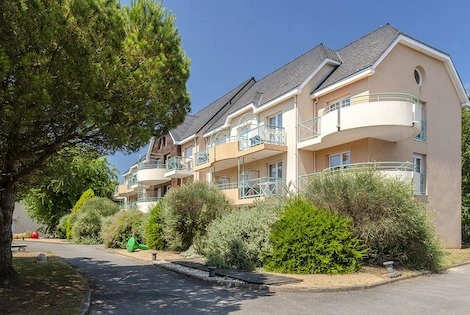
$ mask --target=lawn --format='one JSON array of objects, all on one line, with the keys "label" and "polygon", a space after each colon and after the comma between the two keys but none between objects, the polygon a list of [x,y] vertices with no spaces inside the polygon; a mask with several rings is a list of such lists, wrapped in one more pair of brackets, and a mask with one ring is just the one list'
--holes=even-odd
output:
[{"label": "lawn", "polygon": [[68,265],[62,261],[59,257],[48,254],[48,261],[44,263],[38,263],[36,257],[40,253],[29,253],[13,252],[13,262],[15,270],[19,273],[19,279],[5,287],[0,287],[0,314],[78,314],[82,307],[85,295],[85,288],[79,275]]}]

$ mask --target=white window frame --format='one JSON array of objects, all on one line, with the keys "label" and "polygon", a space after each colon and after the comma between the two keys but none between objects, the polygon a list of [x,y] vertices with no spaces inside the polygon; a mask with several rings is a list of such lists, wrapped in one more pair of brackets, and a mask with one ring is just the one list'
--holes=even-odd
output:
[{"label": "white window frame", "polygon": [[267,124],[270,125],[274,126],[283,127],[283,114],[284,113],[280,112],[276,114],[268,117],[267,120]]},{"label": "white window frame", "polygon": [[[276,161],[278,162],[270,163],[267,165],[268,177],[271,178],[277,178],[282,179],[283,177],[283,165],[282,161]],[[278,170],[275,175],[277,176],[272,176],[272,171],[271,167],[273,167],[277,169]],[[279,168],[280,170],[281,175],[279,178]]]},{"label": "white window frame", "polygon": [[[349,168],[349,166],[351,163],[351,151],[344,151],[342,152],[336,153],[328,155],[328,166],[329,168],[338,169],[342,169]],[[331,162],[332,157],[336,157],[334,156],[339,156],[339,161],[340,161],[339,165],[335,165],[333,166]],[[349,155],[349,161],[348,163],[344,163],[344,157],[345,155]]]}]

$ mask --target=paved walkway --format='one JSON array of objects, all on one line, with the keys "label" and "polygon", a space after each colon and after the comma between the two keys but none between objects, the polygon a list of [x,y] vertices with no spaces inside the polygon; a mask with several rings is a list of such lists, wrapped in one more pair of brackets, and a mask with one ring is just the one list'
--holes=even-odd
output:
[{"label": "paved walkway", "polygon": [[270,292],[237,288],[228,288],[213,286],[205,282],[195,280],[134,259],[114,254],[105,250],[100,246],[94,246],[36,243],[28,242],[28,251],[52,251],[62,257],[88,278],[92,292],[91,314],[267,314],[271,315],[278,314],[469,314],[470,306],[470,265],[450,269],[447,273],[423,277],[366,290],[341,292],[303,293]]}]

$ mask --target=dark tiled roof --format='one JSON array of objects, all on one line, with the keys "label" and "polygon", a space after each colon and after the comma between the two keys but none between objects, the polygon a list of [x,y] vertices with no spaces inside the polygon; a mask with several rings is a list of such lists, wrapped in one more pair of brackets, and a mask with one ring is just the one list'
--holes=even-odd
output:
[{"label": "dark tiled roof", "polygon": [[353,42],[344,47],[337,52],[342,60],[342,64],[317,88],[319,89],[324,88],[372,66],[377,61],[396,39],[401,33],[389,25],[387,24]]},{"label": "dark tiled roof", "polygon": [[254,82],[254,78],[250,78],[217,100],[202,109],[194,115],[196,117],[193,121],[191,125],[183,129],[179,127],[177,129],[181,130],[185,130],[182,136],[179,140],[186,138],[195,134],[200,131],[203,127],[209,123],[213,117],[225,110],[225,111],[230,107],[231,103],[235,101],[239,97],[243,90],[248,84],[252,84]]},{"label": "dark tiled roof", "polygon": [[194,115],[186,115],[185,119],[183,123],[177,127],[171,130],[170,133],[173,138],[175,141],[179,141],[184,138],[184,136],[186,132],[194,123],[197,119],[198,117]]},{"label": "dark tiled roof", "polygon": [[341,61],[337,53],[322,44],[320,44],[311,50],[278,69],[255,83],[228,111],[209,127],[209,130],[215,129],[220,126],[223,125],[228,115],[252,103],[256,106],[260,106],[300,86],[315,70],[327,58],[340,62]]}]

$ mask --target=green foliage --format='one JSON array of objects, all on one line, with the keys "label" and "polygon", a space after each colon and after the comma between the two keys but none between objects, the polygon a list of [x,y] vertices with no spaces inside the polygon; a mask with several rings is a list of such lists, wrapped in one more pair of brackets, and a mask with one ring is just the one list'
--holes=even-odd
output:
[{"label": "green foliage", "polygon": [[56,235],[60,238],[68,239],[68,240],[72,239],[72,231],[73,223],[75,222],[77,215],[76,213],[70,213],[60,218],[59,223],[55,231],[56,231]]},{"label": "green foliage", "polygon": [[104,197],[111,197],[117,182],[115,171],[105,158],[99,156],[96,152],[78,148],[62,152],[50,160],[44,169],[35,176],[31,178],[28,186],[33,188],[24,191],[22,196],[30,216],[37,221],[47,226],[49,232],[53,232],[60,218],[71,211],[74,206],[76,212],[82,203],[94,195]]},{"label": "green foliage", "polygon": [[381,265],[384,261],[393,260],[399,265],[419,269],[425,269],[435,271],[439,269],[442,257],[442,252],[425,205],[416,200],[410,185],[399,179],[387,178],[377,171],[371,169],[352,171],[327,173],[313,177],[303,191],[303,195],[317,207],[333,211],[351,219],[358,237],[370,248],[365,263]]},{"label": "green foliage", "polygon": [[83,192],[79,199],[75,204],[72,209],[72,212],[75,213],[80,211],[84,203],[95,196],[95,195],[94,191],[90,188]]},{"label": "green foliage", "polygon": [[145,234],[146,244],[152,249],[160,249],[160,250],[165,248],[165,241],[163,237],[163,231],[161,215],[161,208],[160,203],[156,203],[158,204],[151,210],[147,221],[145,225]]},{"label": "green foliage", "polygon": [[318,273],[337,274],[354,272],[360,269],[362,259],[365,253],[364,247],[355,235],[350,220],[330,211],[319,209],[313,206],[307,201],[300,198],[294,198],[289,202],[280,216],[279,220],[275,223],[269,238],[273,250],[265,254],[264,266],[267,270],[285,273],[305,274]]},{"label": "green foliage", "polygon": [[269,236],[272,224],[277,220],[277,214],[282,207],[282,203],[276,202],[258,202],[255,207],[236,210],[213,221],[208,227],[206,240],[203,251],[206,258],[207,264],[216,266],[220,268],[231,268],[251,270],[262,265],[262,253],[269,250]]},{"label": "green foliage", "polygon": [[230,211],[231,207],[224,194],[215,187],[202,181],[198,181],[170,190],[161,201],[161,215],[163,223],[163,230],[164,238],[169,248],[175,250],[186,250],[195,242],[200,242],[206,233],[207,226],[215,219]]},{"label": "green foliage", "polygon": [[139,243],[144,244],[145,237],[144,236],[144,224],[147,218],[146,214],[138,210],[129,210],[125,211],[121,211],[112,217],[112,221],[106,221],[107,225],[102,228],[102,236],[104,241],[104,245],[109,248],[125,248],[130,237],[134,237]]},{"label": "green foliage", "polygon": [[466,246],[470,246],[470,111],[467,109],[462,109],[462,244]]},{"label": "green foliage", "polygon": [[100,197],[96,197],[88,200],[83,204],[81,208],[76,214],[76,218],[72,223],[72,240],[77,243],[84,244],[97,244],[102,242],[101,233],[102,218],[112,216],[118,212],[119,212],[119,207],[112,201],[106,198]]}]

